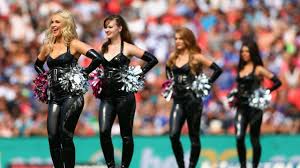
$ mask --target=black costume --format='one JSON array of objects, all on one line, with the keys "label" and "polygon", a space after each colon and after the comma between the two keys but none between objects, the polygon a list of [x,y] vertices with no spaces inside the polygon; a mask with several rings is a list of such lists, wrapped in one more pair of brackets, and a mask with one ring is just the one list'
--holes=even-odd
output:
[{"label": "black costume", "polygon": [[[185,66],[179,67],[178,68],[175,64],[173,68],[166,67],[167,79],[174,79],[173,94],[173,98],[174,100],[170,116],[170,133],[169,133],[173,151],[179,168],[185,168],[184,157],[182,145],[180,141],[180,136],[181,130],[186,119],[187,121],[189,131],[189,135],[191,142],[191,148],[190,161],[189,168],[193,168],[196,167],[199,157],[201,149],[200,136],[200,125],[202,110],[202,99],[197,98],[194,92],[189,89],[191,85],[195,78],[195,75],[193,75],[190,68],[188,64],[183,65]],[[209,67],[214,70],[214,72],[209,81],[212,83],[215,81],[222,72],[222,70],[214,63]]]},{"label": "black costume", "polygon": [[[121,46],[121,50],[119,54],[115,56],[111,61],[105,60],[102,65],[104,69],[104,79],[102,79],[102,90],[100,94],[100,98],[99,121],[100,134],[101,146],[103,151],[107,166],[110,168],[115,168],[114,151],[111,136],[111,129],[116,116],[117,114],[119,120],[121,135],[123,142],[122,159],[121,168],[128,168],[130,164],[133,154],[133,150],[134,146],[132,134],[134,116],[135,112],[136,105],[134,93],[120,90],[124,83],[120,81],[120,73],[128,67],[131,60],[123,54],[123,47],[124,43],[122,41]],[[142,59],[148,62],[142,69],[143,73],[145,73],[151,69],[158,61],[151,53],[145,52]]]},{"label": "black costume", "polygon": [[[79,118],[84,105],[84,100],[83,95],[76,95],[63,89],[60,83],[59,84],[59,79],[64,73],[69,72],[71,68],[77,65],[77,60],[70,52],[69,46],[67,52],[61,55],[54,59],[49,55],[47,59],[47,64],[49,68],[48,77],[48,117],[47,124],[48,136],[50,151],[53,162],[55,168],[73,168],[75,165],[75,147],[73,141],[73,136],[76,125]],[[101,61],[101,56],[94,50],[92,49],[87,52],[87,56],[92,58],[93,60],[89,67],[84,70],[83,73],[87,74],[97,67]],[[35,64],[35,68],[38,73],[46,72],[43,67],[44,62],[38,59]]]},{"label": "black costume", "polygon": [[[255,75],[255,71],[256,67],[254,67],[252,72],[248,76],[240,77],[238,73],[237,81],[238,85],[237,99],[238,101],[236,105],[237,107],[237,112],[235,118],[235,131],[237,143],[237,149],[240,163],[242,168],[246,168],[246,149],[244,141],[245,141],[245,137],[248,124],[250,125],[250,138],[253,149],[253,166],[254,168],[258,167],[261,155],[261,147],[259,138],[260,134],[260,129],[262,121],[263,111],[259,109],[250,107],[248,99],[253,92],[261,86],[261,79]],[[274,83],[273,87],[269,89],[272,91],[278,88],[282,84],[275,75],[272,79]]]}]

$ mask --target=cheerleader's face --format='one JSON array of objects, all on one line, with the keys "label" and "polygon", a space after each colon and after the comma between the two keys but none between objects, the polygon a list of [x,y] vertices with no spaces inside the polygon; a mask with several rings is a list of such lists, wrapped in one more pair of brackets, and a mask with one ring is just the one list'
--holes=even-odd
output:
[{"label": "cheerleader's face", "polygon": [[246,62],[251,61],[251,56],[250,55],[249,48],[247,46],[243,46],[241,50],[241,55],[242,59]]},{"label": "cheerleader's face", "polygon": [[51,31],[54,37],[56,37],[56,38],[61,36],[62,35],[63,19],[61,16],[57,15],[53,15],[51,19],[50,25]]},{"label": "cheerleader's face", "polygon": [[186,46],[182,37],[179,33],[176,33],[175,36],[175,46],[177,50],[182,50],[186,48]]},{"label": "cheerleader's face", "polygon": [[106,34],[108,39],[111,39],[119,35],[120,35],[120,33],[122,29],[122,27],[117,25],[117,24],[116,20],[112,19],[114,20],[108,20],[106,24],[105,25],[104,30]]}]

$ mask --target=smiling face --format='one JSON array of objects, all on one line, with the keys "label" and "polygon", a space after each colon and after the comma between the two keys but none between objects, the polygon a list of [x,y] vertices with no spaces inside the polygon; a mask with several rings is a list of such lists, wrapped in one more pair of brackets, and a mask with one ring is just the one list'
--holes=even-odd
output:
[{"label": "smiling face", "polygon": [[251,57],[249,49],[247,46],[243,46],[241,50],[241,56],[243,60],[243,61],[247,62],[251,61]]},{"label": "smiling face", "polygon": [[180,34],[181,33],[176,33],[175,36],[175,45],[177,50],[181,50],[185,49],[186,46],[182,37]]},{"label": "smiling face", "polygon": [[61,36],[62,34],[63,22],[63,18],[61,16],[57,15],[53,15],[51,19],[50,25],[51,31],[54,37],[57,38]]},{"label": "smiling face", "polygon": [[107,20],[105,24],[104,30],[106,34],[108,39],[110,39],[114,38],[119,35],[120,35],[120,33],[122,29],[122,28],[120,25],[119,27],[115,19],[112,20]]}]

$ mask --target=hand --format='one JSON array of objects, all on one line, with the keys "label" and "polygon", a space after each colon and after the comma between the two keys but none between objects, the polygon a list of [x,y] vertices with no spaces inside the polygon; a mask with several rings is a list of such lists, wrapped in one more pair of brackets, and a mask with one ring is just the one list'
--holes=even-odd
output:
[{"label": "hand", "polygon": [[271,89],[269,88],[267,88],[265,92],[266,94],[270,94],[271,93]]},{"label": "hand", "polygon": [[84,69],[82,69],[81,72],[83,74],[84,78],[89,79],[89,73]]},{"label": "hand", "polygon": [[142,71],[139,75],[138,73],[139,76],[139,80],[145,80],[145,75]]}]

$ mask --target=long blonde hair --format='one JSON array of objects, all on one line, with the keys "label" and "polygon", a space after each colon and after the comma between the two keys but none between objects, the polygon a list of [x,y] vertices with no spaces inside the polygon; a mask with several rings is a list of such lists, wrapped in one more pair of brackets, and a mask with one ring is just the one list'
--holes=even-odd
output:
[{"label": "long blonde hair", "polygon": [[[175,34],[179,34],[179,35],[183,40],[185,45],[185,49],[188,50],[189,60],[188,64],[191,69],[191,72],[195,75],[199,73],[201,71],[202,67],[200,63],[194,59],[194,55],[197,54],[201,53],[201,49],[197,44],[196,39],[193,33],[190,29],[184,27],[180,27],[175,30]],[[173,53],[167,62],[167,66],[171,68],[175,65],[176,59],[178,58],[179,54],[180,51],[176,48],[174,54]]]},{"label": "long blonde hair", "polygon": [[[69,11],[65,10],[60,10],[52,14],[52,16],[57,15],[64,19],[61,21],[63,22],[62,35],[63,38],[66,46],[70,46],[71,41],[78,38],[78,35],[76,31],[76,27],[75,20],[71,13]],[[45,43],[49,48],[51,52],[53,48],[53,46],[56,40],[52,33],[51,28],[51,21],[52,17],[51,17],[48,22],[48,27],[46,31],[46,38]]]}]

